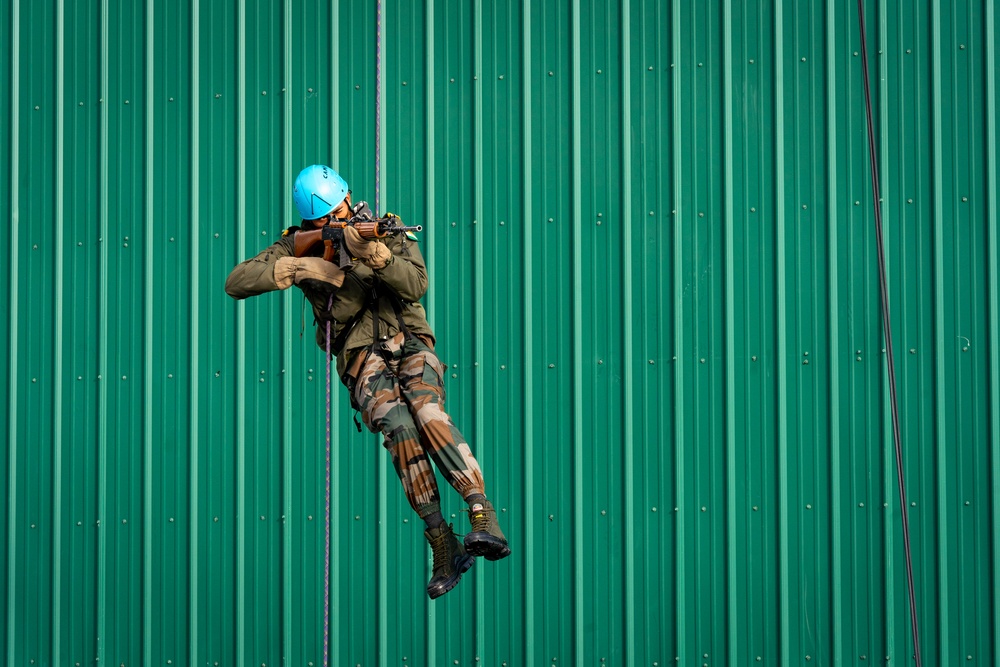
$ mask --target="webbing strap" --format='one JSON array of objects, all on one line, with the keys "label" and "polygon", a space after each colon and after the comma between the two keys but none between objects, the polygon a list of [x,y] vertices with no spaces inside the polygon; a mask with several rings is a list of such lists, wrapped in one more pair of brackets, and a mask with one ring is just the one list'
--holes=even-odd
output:
[{"label": "webbing strap", "polygon": [[908,515],[908,505],[905,489],[900,426],[888,297],[887,273],[880,201],[880,192],[877,165],[877,155],[873,121],[867,55],[863,0],[858,0],[860,35],[869,148],[877,246],[882,315],[887,356],[891,411],[902,522],[911,622],[914,646],[915,667],[921,667],[921,658],[918,627],[916,599]]}]

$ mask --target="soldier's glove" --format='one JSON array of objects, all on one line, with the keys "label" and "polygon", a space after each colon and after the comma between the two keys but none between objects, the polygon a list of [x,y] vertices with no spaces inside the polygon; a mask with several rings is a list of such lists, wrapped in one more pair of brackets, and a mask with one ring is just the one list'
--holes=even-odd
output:
[{"label": "soldier's glove", "polygon": [[274,278],[278,289],[288,289],[293,283],[298,284],[308,280],[318,281],[339,288],[343,283],[345,274],[338,266],[320,257],[301,257],[288,256],[279,258],[274,265]]},{"label": "soldier's glove", "polygon": [[363,263],[370,268],[376,270],[384,268],[392,259],[392,253],[386,245],[380,241],[368,241],[362,238],[355,228],[347,225],[343,231],[344,239],[349,251]]}]

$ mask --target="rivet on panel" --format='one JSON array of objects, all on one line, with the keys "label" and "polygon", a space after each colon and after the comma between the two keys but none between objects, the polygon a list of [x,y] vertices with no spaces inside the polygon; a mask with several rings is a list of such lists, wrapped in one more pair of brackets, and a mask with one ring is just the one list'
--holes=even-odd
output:
[{"label": "rivet on panel", "polygon": [[801,60],[801,62],[806,62],[806,58],[804,57],[802,57]]},{"label": "rivet on panel", "polygon": [[911,348],[909,351],[911,355],[917,354],[916,353],[916,349],[915,348]]},{"label": "rivet on panel", "polygon": [[222,96],[221,94],[217,93],[215,96],[216,99],[220,99]]},{"label": "rivet on panel", "polygon": [[262,96],[266,96],[268,91],[264,90],[260,92]]},{"label": "rivet on panel", "polygon": [[454,83],[455,81],[455,79],[454,78],[450,78],[450,83]]},{"label": "rivet on panel", "polygon": [[655,513],[656,511],[657,513],[657,506],[656,508],[655,506],[651,508],[651,511]]},{"label": "rivet on panel", "polygon": [[757,360],[757,356],[755,355],[751,357],[751,360],[754,362],[758,361]]},{"label": "rivet on panel", "polygon": [[707,511],[707,507],[706,506],[702,506],[701,509],[702,512],[706,512]]},{"label": "rivet on panel", "polygon": [[407,86],[408,84],[408,82],[407,81],[403,81],[402,84],[403,86]]},{"label": "rivet on panel", "polygon": [[501,365],[500,368],[501,370],[505,370],[506,368],[506,366],[505,365]]},{"label": "rivet on panel", "polygon": [[754,64],[754,59],[750,59],[749,62],[749,64]]},{"label": "rivet on panel", "polygon": [[650,365],[654,365],[655,364],[655,360],[651,359],[647,361]]},{"label": "rivet on panel", "polygon": [[602,359],[598,359],[597,362],[598,365],[603,365],[603,361]]},{"label": "rivet on panel", "polygon": [[355,518],[356,521],[359,521],[361,517],[359,516],[361,515],[356,515]]},{"label": "rivet on panel", "polygon": [[171,517],[167,520],[172,523],[175,521],[174,517]]},{"label": "rivet on panel", "polygon": [[606,516],[607,512],[606,510],[602,510],[601,513],[602,516]]},{"label": "rivet on panel", "polygon": [[654,211],[649,211],[648,215],[651,217],[655,216],[654,215]]},{"label": "rivet on panel", "polygon": [[705,217],[705,213],[703,212],[699,212],[698,215],[700,218],[704,218]]},{"label": "rivet on panel", "polygon": [[127,105],[131,104],[130,103],[130,102],[127,98],[125,101],[124,99],[124,104]]},{"label": "rivet on panel", "polygon": [[961,198],[962,202],[966,202],[968,201],[968,197],[964,196],[963,195],[962,200]]},{"label": "rivet on panel", "polygon": [[700,361],[700,363],[704,364],[706,363],[706,359],[705,358],[701,358]]},{"label": "rivet on panel", "polygon": [[504,74],[503,76],[502,74],[498,76],[499,81],[504,79]]},{"label": "rivet on panel", "polygon": [[913,199],[912,198],[908,198],[907,201],[908,204],[912,204],[913,203]]},{"label": "rivet on panel", "polygon": [[654,68],[652,66],[648,66],[648,71],[653,71]]},{"label": "rivet on panel", "polygon": [[752,509],[754,511],[758,511],[758,506],[753,506]]},{"label": "rivet on panel", "polygon": [[864,507],[864,503],[863,502],[859,502],[858,506],[859,508],[863,508]]},{"label": "rivet on panel", "polygon": [[703,63],[699,62],[698,65],[699,68],[703,67]]},{"label": "rivet on panel", "polygon": [[811,504],[807,504],[806,507],[807,510],[811,510],[812,509],[812,505]]},{"label": "rivet on panel", "polygon": [[553,71],[549,71],[547,75],[551,77],[554,76],[554,72]]},{"label": "rivet on panel", "polygon": [[548,517],[548,519],[551,521],[549,522],[554,521],[554,515],[550,514]]},{"label": "rivet on panel", "polygon": [[854,204],[855,206],[859,206],[860,205],[860,201],[859,200],[855,200]]},{"label": "rivet on panel", "polygon": [[555,368],[555,364],[550,363],[548,366],[548,368],[552,369]]},{"label": "rivet on panel", "polygon": [[600,69],[598,69],[597,72],[597,74],[602,74],[602,70]]},{"label": "rivet on panel", "polygon": [[360,85],[355,85],[355,90],[360,90]]},{"label": "rivet on panel", "polygon": [[219,517],[214,517],[214,522],[219,522]]},{"label": "rivet on panel", "polygon": [[963,50],[967,47],[963,44],[961,44],[959,48],[961,49],[959,50]]},{"label": "rivet on panel", "polygon": [[756,212],[756,208],[755,207],[751,207],[750,210],[750,212],[754,213]]}]

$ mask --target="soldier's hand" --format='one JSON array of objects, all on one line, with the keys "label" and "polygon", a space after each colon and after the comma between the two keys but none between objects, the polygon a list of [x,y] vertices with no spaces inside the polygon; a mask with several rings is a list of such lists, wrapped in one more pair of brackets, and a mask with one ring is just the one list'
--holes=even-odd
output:
[{"label": "soldier's hand", "polygon": [[343,231],[345,242],[351,254],[371,269],[382,269],[390,262],[393,256],[388,247],[380,241],[369,241],[362,238],[355,228],[347,225]]},{"label": "soldier's hand", "polygon": [[281,257],[276,262],[274,268],[274,278],[278,289],[286,289],[293,284],[298,284],[308,280],[314,280],[339,288],[343,283],[345,274],[338,266],[319,257]]}]

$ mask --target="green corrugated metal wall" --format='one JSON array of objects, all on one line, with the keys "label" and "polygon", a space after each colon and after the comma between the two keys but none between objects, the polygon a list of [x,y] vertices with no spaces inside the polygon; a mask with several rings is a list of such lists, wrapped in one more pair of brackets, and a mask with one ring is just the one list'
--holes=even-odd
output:
[{"label": "green corrugated metal wall", "polygon": [[[221,290],[227,272],[294,222],[289,185],[301,166],[326,161],[347,175],[356,194],[374,201],[377,135],[381,140],[380,202],[426,230],[421,241],[433,277],[426,303],[448,365],[449,410],[473,442],[515,553],[499,564],[480,561],[454,592],[427,602],[428,552],[378,439],[354,432],[344,395],[334,386],[331,655],[332,665],[910,665],[912,648],[882,335],[855,2],[844,0],[383,2],[383,43],[376,49],[376,3],[237,0],[3,0],[0,15],[0,154],[4,299],[2,514],[0,651],[8,665],[321,665],[323,660],[324,365],[297,294],[273,294],[235,304]],[[1000,660],[1000,306],[998,302],[997,9],[993,0],[866,2],[923,664],[991,665]],[[376,54],[381,53],[382,106],[376,110]],[[444,506],[466,530],[453,493]]]}]

